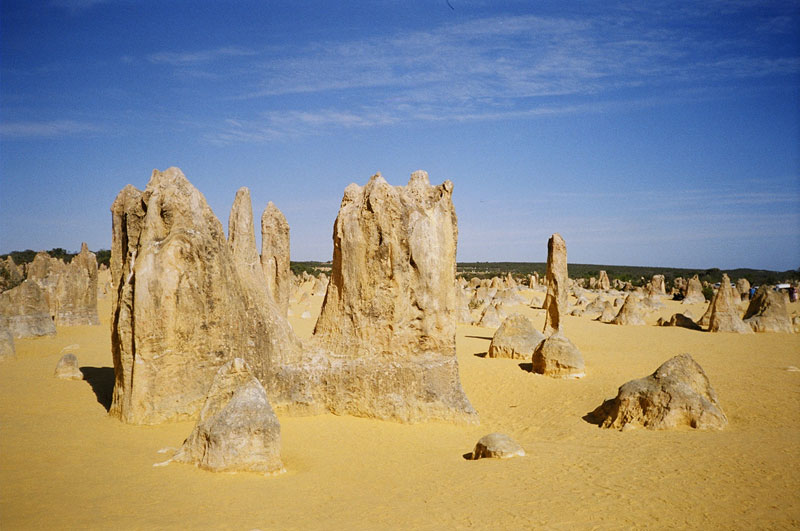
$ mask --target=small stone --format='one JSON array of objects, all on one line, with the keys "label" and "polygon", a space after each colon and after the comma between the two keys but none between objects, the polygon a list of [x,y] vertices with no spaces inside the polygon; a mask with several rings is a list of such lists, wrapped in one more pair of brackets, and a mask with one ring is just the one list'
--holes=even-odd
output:
[{"label": "small stone", "polygon": [[581,353],[571,341],[560,333],[555,333],[538,344],[532,357],[532,371],[541,374],[557,378],[574,379],[585,376],[585,365]]},{"label": "small stone", "polygon": [[519,444],[506,434],[500,433],[491,433],[481,438],[477,443],[472,453],[471,458],[473,460],[484,458],[495,458],[504,459],[526,455],[524,450]]},{"label": "small stone", "polygon": [[74,380],[83,380],[83,375],[79,368],[77,357],[73,354],[69,353],[63,355],[59,361],[55,370],[54,376],[61,379]]}]

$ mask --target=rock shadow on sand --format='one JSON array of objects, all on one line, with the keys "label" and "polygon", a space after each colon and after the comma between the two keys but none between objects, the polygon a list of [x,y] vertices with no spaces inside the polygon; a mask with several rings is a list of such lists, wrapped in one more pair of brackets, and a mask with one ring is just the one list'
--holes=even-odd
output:
[{"label": "rock shadow on sand", "polygon": [[115,380],[114,369],[111,367],[81,367],[80,370],[83,375],[83,379],[88,382],[96,396],[98,402],[108,411],[110,410]]}]

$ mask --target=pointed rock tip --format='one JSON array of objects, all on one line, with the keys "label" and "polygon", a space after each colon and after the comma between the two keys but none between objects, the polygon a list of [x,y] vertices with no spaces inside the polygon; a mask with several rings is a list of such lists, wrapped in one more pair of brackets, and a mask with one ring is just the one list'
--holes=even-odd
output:
[{"label": "pointed rock tip", "polygon": [[386,183],[386,181],[382,176],[381,172],[379,171],[378,171],[371,177],[368,183],[368,185],[378,183]]},{"label": "pointed rock tip", "polygon": [[172,166],[162,171],[155,169],[153,170],[148,186],[160,184],[161,182],[178,181],[188,181],[182,171],[178,167]]}]

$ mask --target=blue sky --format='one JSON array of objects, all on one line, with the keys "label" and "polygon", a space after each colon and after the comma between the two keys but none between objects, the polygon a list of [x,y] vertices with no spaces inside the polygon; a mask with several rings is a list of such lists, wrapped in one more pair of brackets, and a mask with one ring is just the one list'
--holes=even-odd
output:
[{"label": "blue sky", "polygon": [[378,170],[392,184],[405,184],[412,170],[426,169],[434,183],[452,179],[459,226],[459,261],[545,261],[548,235],[559,231],[567,242],[570,262],[707,268],[751,267],[784,270],[800,267],[800,3],[767,1],[643,2],[583,1],[504,2],[455,0],[346,2],[252,1],[45,0],[41,2],[3,0],[0,11],[0,251],[62,247],[76,251],[84,240],[93,249],[110,248],[110,203],[126,183],[144,189],[152,169],[179,166],[204,195],[225,226],[237,187],[250,187],[257,220],[269,200],[282,209],[290,224],[294,260],[328,260],[332,253],[332,228],[344,188],[353,181],[363,185]]}]

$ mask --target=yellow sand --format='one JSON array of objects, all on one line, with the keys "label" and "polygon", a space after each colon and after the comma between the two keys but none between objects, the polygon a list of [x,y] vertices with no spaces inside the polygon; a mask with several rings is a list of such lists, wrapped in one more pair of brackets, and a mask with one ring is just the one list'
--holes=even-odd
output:
[{"label": "yellow sand", "polygon": [[[132,427],[108,417],[92,386],[106,398],[113,378],[109,333],[109,300],[99,301],[103,326],[60,328],[56,337],[17,341],[17,359],[0,363],[0,527],[4,530],[36,528],[51,529],[373,529],[388,528],[577,529],[666,528],[738,529],[799,527],[800,519],[800,373],[786,370],[800,364],[800,335],[704,333],[678,328],[620,327],[567,316],[566,333],[584,354],[588,376],[578,381],[554,380],[524,371],[518,361],[483,358],[494,330],[460,325],[456,344],[463,386],[482,419],[480,426],[460,426],[441,423],[410,425],[330,415],[300,418],[281,417],[283,459],[288,472],[280,477],[209,473],[184,464],[153,467],[171,456],[158,450],[178,447],[194,425],[188,422],[151,427]],[[731,422],[722,432],[664,432],[603,430],[581,419],[629,379],[646,376],[669,357],[689,351],[707,373]],[[506,432],[522,444],[529,456],[508,460],[464,460],[480,437],[494,431]],[[57,380],[51,375],[62,352],[75,352],[92,382]],[[295,306],[291,321],[299,335],[308,336],[315,319],[300,319],[303,308]],[[543,311],[519,307],[541,327]],[[670,301],[667,308],[650,319],[686,309]],[[322,297],[313,297],[310,305],[315,318]],[[701,316],[704,304],[692,306],[694,317]]]}]

